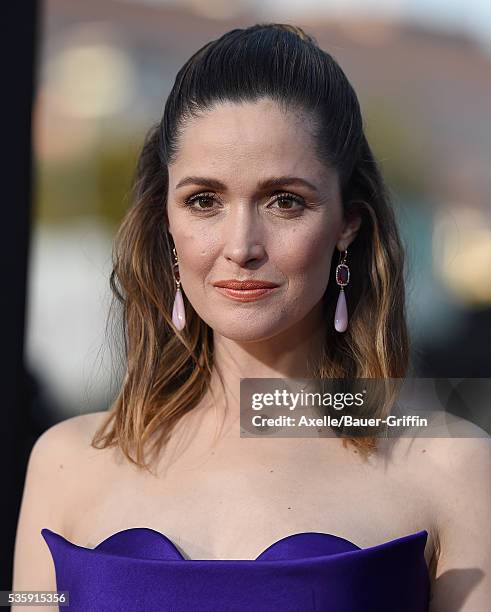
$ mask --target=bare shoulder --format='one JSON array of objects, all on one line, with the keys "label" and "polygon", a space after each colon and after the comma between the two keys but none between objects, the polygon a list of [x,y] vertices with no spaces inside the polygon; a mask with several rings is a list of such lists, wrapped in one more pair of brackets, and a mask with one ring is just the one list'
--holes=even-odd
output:
[{"label": "bare shoulder", "polygon": [[103,485],[103,479],[108,472],[112,462],[113,454],[110,449],[99,449],[92,446],[93,437],[108,415],[107,411],[101,411],[73,416],[58,423],[47,429],[36,442],[31,453],[30,461],[41,466],[45,473],[46,477],[51,479],[52,486],[59,487],[62,483],[64,493],[59,508],[59,516],[65,533],[69,535],[69,527],[65,520],[65,516],[71,522],[78,509],[82,500],[90,500],[92,495]]},{"label": "bare shoulder", "polygon": [[[425,464],[431,472],[431,478],[435,493],[434,503],[442,517],[441,529],[443,534],[453,521],[471,521],[486,509],[488,516],[491,511],[491,438],[482,431],[473,437],[436,438],[431,440],[426,446],[427,450],[425,460]],[[489,532],[488,527],[484,530]]]},{"label": "bare shoulder", "polygon": [[469,486],[472,482],[483,477],[490,467],[491,455],[491,437],[481,428],[468,420],[446,413],[443,413],[432,430],[432,437],[419,437],[414,440],[414,456],[423,461],[429,469],[429,475],[435,478],[435,486],[440,485],[440,494],[443,498],[449,489],[449,482],[456,482],[460,479],[463,485]]},{"label": "bare shoulder", "polygon": [[433,481],[435,494],[434,504],[437,512],[439,541],[439,556],[431,610],[436,612],[451,609],[452,602],[466,600],[461,612],[487,610],[491,596],[491,530],[488,525],[491,512],[491,438],[482,436],[467,438],[445,438],[433,440],[429,449],[434,475]]},{"label": "bare shoulder", "polygon": [[436,428],[431,431],[431,436],[417,435],[382,441],[386,465],[393,467],[393,473],[412,493],[424,516],[428,517],[432,547],[432,582],[430,612],[445,612],[455,608],[455,602],[463,602],[460,612],[483,612],[488,610],[491,599],[491,530],[488,525],[491,512],[491,438],[484,430],[464,419],[443,414],[437,415]]},{"label": "bare shoulder", "polygon": [[[491,438],[487,432],[470,421],[442,411],[432,411],[433,419],[429,428],[420,431],[408,430],[405,435],[395,439],[381,440],[385,455],[390,456],[393,461],[416,471],[421,478],[443,475],[442,471],[453,471],[466,470],[469,465],[469,461],[484,462],[491,446]],[[422,463],[429,468],[425,473],[421,472]]]},{"label": "bare shoulder", "polygon": [[97,484],[95,465],[100,461],[101,452],[91,446],[93,435],[106,417],[106,411],[73,416],[48,428],[36,441],[31,450],[28,462],[17,526],[14,556],[14,576],[13,585],[16,590],[54,590],[54,568],[48,547],[42,537],[41,530],[47,528],[66,536],[66,518],[79,507],[81,499],[88,496]]},{"label": "bare shoulder", "polygon": [[[491,458],[491,437],[483,430],[472,424],[468,429],[469,436],[432,438],[425,443],[432,459],[441,469],[457,476],[467,474],[471,466],[476,468],[487,463]],[[486,467],[490,467],[488,462]]]},{"label": "bare shoulder", "polygon": [[67,475],[67,470],[76,469],[78,473],[78,477],[82,476],[83,461],[97,452],[91,445],[92,437],[106,415],[104,411],[77,415],[61,421],[50,427],[41,434],[32,447],[28,465],[28,471],[43,472],[45,480],[52,478],[57,481],[65,475],[74,477],[73,473]]},{"label": "bare shoulder", "polygon": [[[452,415],[440,417],[444,425],[438,426],[431,431],[431,437],[420,435],[403,437],[390,444],[392,458],[396,465],[403,466],[404,472],[415,482],[431,491],[434,505],[440,510],[447,506],[447,500],[453,500],[458,489],[469,492],[471,488],[491,483],[489,476],[491,465],[491,437],[480,427],[464,419]],[[456,504],[451,504],[450,512]]]},{"label": "bare shoulder", "polygon": [[48,454],[56,449],[64,448],[68,449],[72,448],[75,452],[88,449],[93,436],[98,427],[100,426],[107,415],[107,411],[98,411],[100,412],[87,413],[74,416],[61,421],[50,427],[39,437],[33,447],[32,452]]},{"label": "bare shoulder", "polygon": [[470,422],[456,418],[451,421],[451,430],[444,435],[428,438],[423,436],[402,440],[395,454],[400,465],[406,461],[405,470],[412,484],[430,506],[436,529],[436,568],[432,590],[431,612],[441,612],[451,609],[454,601],[465,601],[461,612],[487,610],[491,595],[491,530],[488,525],[491,512],[491,438],[485,431]]}]

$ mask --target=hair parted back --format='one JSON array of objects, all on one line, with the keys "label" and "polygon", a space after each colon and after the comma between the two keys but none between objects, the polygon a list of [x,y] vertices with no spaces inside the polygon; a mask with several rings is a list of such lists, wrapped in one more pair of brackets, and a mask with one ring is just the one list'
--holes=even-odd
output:
[{"label": "hair parted back", "polygon": [[[346,332],[339,334],[329,324],[321,361],[311,364],[311,378],[405,378],[409,365],[409,343],[405,311],[404,254],[387,188],[363,131],[363,123],[357,95],[334,57],[320,48],[314,38],[295,25],[265,23],[232,30],[204,45],[180,69],[166,102],[162,120],[148,131],[137,163],[132,192],[132,204],[122,222],[115,239],[110,283],[124,338],[124,382],[92,444],[96,449],[117,445],[131,462],[148,469],[147,450],[158,453],[181,417],[196,406],[208,388],[213,366],[213,336],[211,328],[200,318],[185,298],[187,328],[177,333],[171,320],[175,288],[173,272],[172,238],[168,232],[167,204],[168,168],[179,152],[179,137],[188,120],[223,102],[253,102],[268,96],[286,111],[301,112],[312,118],[316,153],[321,161],[338,172],[344,213],[355,207],[362,216],[362,225],[350,249],[349,263],[352,281],[349,286],[350,323]],[[338,291],[335,279],[336,262],[334,256],[324,300],[327,321],[333,321]],[[377,449],[374,437],[347,439],[365,454]]]}]

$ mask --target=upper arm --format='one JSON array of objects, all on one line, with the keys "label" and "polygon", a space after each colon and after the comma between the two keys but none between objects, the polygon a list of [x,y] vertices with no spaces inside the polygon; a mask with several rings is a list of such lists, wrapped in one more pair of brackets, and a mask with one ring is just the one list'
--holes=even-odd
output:
[{"label": "upper arm", "polygon": [[61,432],[60,424],[56,424],[43,433],[34,444],[29,457],[17,526],[14,555],[13,580],[13,590],[56,590],[56,583],[54,567],[50,552],[40,532],[43,527],[48,526],[58,529],[59,523],[57,500],[53,498],[53,487],[55,480],[55,453],[57,449]]},{"label": "upper arm", "polygon": [[432,591],[431,612],[488,612],[491,599],[491,530],[488,519],[491,515],[491,438],[455,438],[438,441],[443,450],[439,457],[438,473],[440,481],[437,486],[438,498],[436,502],[438,515],[439,549],[436,576]]},{"label": "upper arm", "polygon": [[[30,453],[17,525],[13,571],[13,590],[56,590],[56,581],[54,564],[48,547],[40,532],[45,527],[63,534],[65,510],[73,501],[75,493],[74,484],[77,480],[73,475],[72,467],[78,465],[77,450],[80,446],[81,421],[85,415],[79,415],[65,420],[49,428],[37,439]],[[59,610],[55,607],[43,607],[44,611]],[[31,608],[23,606],[17,609],[23,612]]]}]

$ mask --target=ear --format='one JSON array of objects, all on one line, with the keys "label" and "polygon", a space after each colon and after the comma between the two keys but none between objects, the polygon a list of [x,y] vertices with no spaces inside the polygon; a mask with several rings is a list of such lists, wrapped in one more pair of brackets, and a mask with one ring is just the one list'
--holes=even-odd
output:
[{"label": "ear", "polygon": [[338,236],[338,239],[336,245],[339,251],[344,251],[355,240],[362,222],[361,214],[355,210],[354,211],[346,213],[344,218],[341,232]]}]

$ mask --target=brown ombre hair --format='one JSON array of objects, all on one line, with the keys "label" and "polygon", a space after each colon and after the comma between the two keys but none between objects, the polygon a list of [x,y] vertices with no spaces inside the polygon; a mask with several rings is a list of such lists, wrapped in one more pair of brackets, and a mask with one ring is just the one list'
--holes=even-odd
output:
[{"label": "brown ombre hair", "polygon": [[[312,120],[317,158],[338,172],[344,214],[356,209],[362,217],[361,227],[348,252],[352,282],[346,289],[351,319],[347,331],[339,334],[329,325],[321,359],[311,366],[312,378],[405,378],[409,364],[409,343],[405,313],[404,254],[387,188],[364,133],[361,112],[356,93],[336,60],[299,27],[281,24],[257,24],[244,29],[234,29],[201,47],[179,71],[167,100],[162,120],[150,129],[140,154],[133,183],[132,204],[121,224],[115,240],[110,283],[124,338],[124,380],[105,420],[91,443],[96,449],[117,445],[128,459],[140,467],[149,468],[145,458],[148,446],[158,454],[178,420],[197,405],[209,386],[213,365],[213,330],[200,318],[184,295],[187,326],[179,333],[172,324],[172,309],[175,292],[172,245],[167,216],[168,168],[179,151],[179,138],[188,118],[197,117],[221,102],[253,102],[266,97],[275,101],[282,109],[305,113]],[[327,289],[323,298],[327,320],[333,321],[338,291],[334,276],[337,261],[332,262]],[[345,438],[366,454],[377,448],[374,437]]]}]

